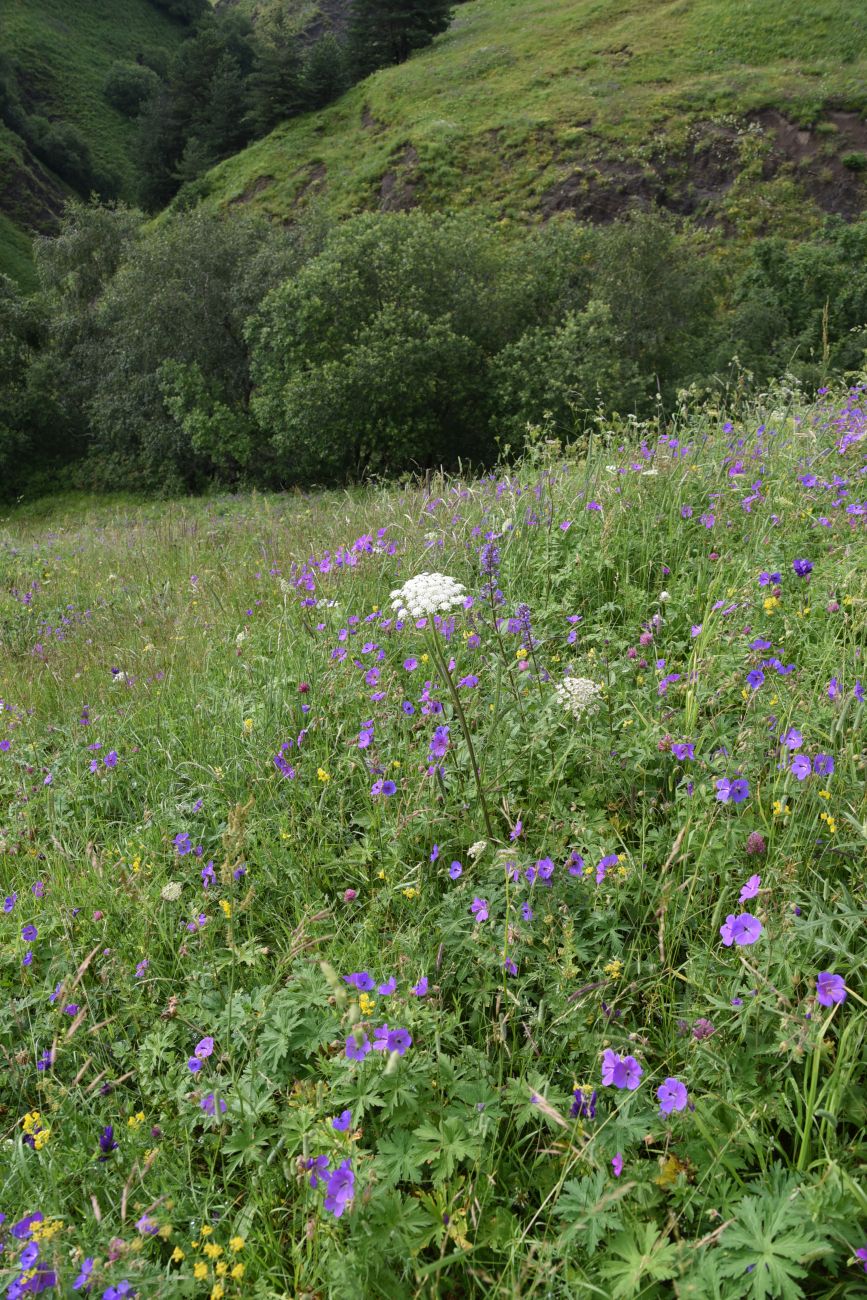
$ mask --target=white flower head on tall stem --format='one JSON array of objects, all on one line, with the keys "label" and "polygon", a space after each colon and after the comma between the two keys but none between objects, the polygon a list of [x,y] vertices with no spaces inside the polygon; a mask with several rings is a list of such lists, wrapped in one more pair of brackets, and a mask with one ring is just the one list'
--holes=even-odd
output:
[{"label": "white flower head on tall stem", "polygon": [[422,573],[410,579],[399,589],[391,592],[391,605],[398,618],[410,618],[418,619],[448,612],[463,605],[466,599],[466,589],[450,576],[438,573]]},{"label": "white flower head on tall stem", "polygon": [[580,720],[584,716],[594,713],[599,706],[602,688],[598,684],[587,678],[566,677],[556,688],[556,693],[559,701],[567,711],[572,713],[576,720]]}]

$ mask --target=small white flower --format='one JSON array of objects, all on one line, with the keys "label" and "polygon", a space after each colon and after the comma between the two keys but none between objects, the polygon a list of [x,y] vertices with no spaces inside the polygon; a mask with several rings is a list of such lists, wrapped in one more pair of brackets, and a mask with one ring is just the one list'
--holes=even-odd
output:
[{"label": "small white flower", "polygon": [[467,856],[474,861],[484,852],[487,846],[487,840],[480,840],[471,845],[467,852]]},{"label": "small white flower", "polygon": [[666,591],[662,591],[659,596],[660,603],[667,603],[671,600],[670,594]]},{"label": "small white flower", "polygon": [[466,599],[466,589],[450,576],[438,573],[422,573],[406,581],[401,588],[391,592],[391,605],[397,617],[418,619],[448,612],[463,605]]},{"label": "small white flower", "polygon": [[112,679],[112,684],[124,684],[127,680],[127,674],[123,671],[119,671],[113,674]]},{"label": "small white flower", "polygon": [[572,713],[577,720],[596,711],[599,705],[601,693],[601,687],[590,679],[582,678],[566,677],[556,688],[556,693],[560,702],[567,711]]},{"label": "small white flower", "polygon": [[166,901],[177,901],[181,894],[183,888],[182,883],[169,881],[161,890],[161,898]]}]

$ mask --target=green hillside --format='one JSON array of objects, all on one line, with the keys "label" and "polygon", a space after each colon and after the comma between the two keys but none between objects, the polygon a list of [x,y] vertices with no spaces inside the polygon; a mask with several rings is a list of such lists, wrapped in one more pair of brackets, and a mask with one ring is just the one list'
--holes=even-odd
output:
[{"label": "green hillside", "polygon": [[[146,0],[75,0],[73,7],[65,0],[4,0],[0,8],[0,49],[13,70],[21,106],[28,116],[42,116],[50,122],[68,122],[81,131],[91,152],[95,169],[116,180],[118,193],[130,198],[132,183],[131,149],[135,133],[134,123],[110,106],[102,92],[106,76],[115,61],[132,62],[142,53],[147,58],[171,53],[182,38],[183,28]],[[19,135],[0,124],[0,218],[0,271],[20,275],[22,266],[23,232],[50,228],[69,187],[37,161]]]},{"label": "green hillside", "polygon": [[526,221],[566,209],[592,220],[607,220],[636,200],[748,230],[772,227],[798,233],[825,211],[851,217],[864,209],[867,195],[862,169],[867,162],[867,10],[846,0],[819,0],[794,12],[785,0],[474,0],[458,8],[451,29],[408,62],[377,73],[323,112],[294,119],[213,170],[199,185],[211,205],[246,204],[285,220],[313,199],[338,216],[360,210],[481,206],[493,216]]}]

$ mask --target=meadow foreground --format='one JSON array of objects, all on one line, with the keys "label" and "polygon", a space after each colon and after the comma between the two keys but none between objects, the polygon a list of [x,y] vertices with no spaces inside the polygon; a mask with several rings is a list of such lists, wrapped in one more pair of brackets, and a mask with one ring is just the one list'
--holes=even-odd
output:
[{"label": "meadow foreground", "polygon": [[867,1295],[864,736],[867,417],[860,388],[822,394],[813,405],[780,388],[767,405],[735,414],[684,408],[664,426],[601,422],[585,453],[536,438],[522,464],[494,476],[309,496],[241,496],[151,504],[120,502],[15,512],[0,529],[0,980],[0,1282],[5,1296],[280,1297],[840,1297]]}]

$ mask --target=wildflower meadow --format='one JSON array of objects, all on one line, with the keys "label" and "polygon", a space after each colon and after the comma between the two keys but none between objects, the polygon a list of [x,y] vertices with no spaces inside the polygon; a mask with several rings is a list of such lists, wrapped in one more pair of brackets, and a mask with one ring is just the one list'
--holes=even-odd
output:
[{"label": "wildflower meadow", "polygon": [[867,1296],[867,824],[864,741],[867,616],[867,390],[825,390],[813,401],[780,384],[765,400],[724,411],[685,397],[673,413],[643,422],[602,416],[585,442],[565,447],[536,429],[522,461],[477,479],[440,477],[319,494],[233,495],[165,502],[63,500],[13,511],[0,526],[0,1051],[0,1294],[95,1298],[580,1297],[704,1300]]}]

